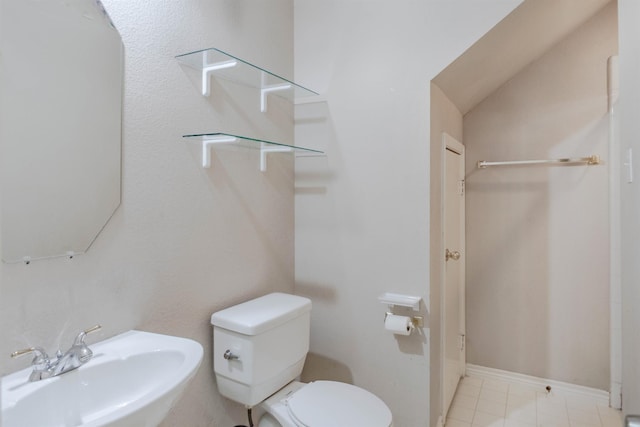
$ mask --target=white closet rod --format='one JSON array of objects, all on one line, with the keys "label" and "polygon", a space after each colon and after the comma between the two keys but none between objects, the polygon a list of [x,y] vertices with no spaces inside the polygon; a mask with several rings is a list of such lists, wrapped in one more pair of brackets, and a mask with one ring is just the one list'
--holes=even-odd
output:
[{"label": "white closet rod", "polygon": [[477,168],[484,168],[496,166],[509,166],[532,165],[575,165],[579,164],[596,165],[600,164],[600,158],[596,155],[591,155],[593,156],[578,158],[564,158],[558,159],[536,160],[508,161],[497,161],[493,162],[485,161],[477,161]]}]

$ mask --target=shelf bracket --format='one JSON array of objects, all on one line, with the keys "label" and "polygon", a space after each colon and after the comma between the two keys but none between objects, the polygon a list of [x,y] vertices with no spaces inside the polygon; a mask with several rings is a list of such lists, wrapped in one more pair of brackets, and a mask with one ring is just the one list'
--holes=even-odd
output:
[{"label": "shelf bracket", "polygon": [[261,94],[260,105],[260,111],[264,113],[267,111],[267,94],[273,92],[279,91],[288,90],[292,88],[292,84],[288,84],[277,84],[273,85],[265,86],[260,89]]},{"label": "shelf bracket", "polygon": [[267,154],[277,152],[290,152],[293,150],[289,147],[262,147],[260,153],[260,171],[264,173],[267,169]]},{"label": "shelf bracket", "polygon": [[229,60],[203,66],[202,73],[202,92],[203,96],[209,96],[210,92],[210,75],[215,72],[219,70],[235,67],[239,63],[235,60]]},{"label": "shelf bracket", "polygon": [[215,136],[203,139],[202,146],[202,164],[203,168],[210,168],[211,164],[211,149],[213,145],[218,144],[224,144],[235,143],[238,139],[234,137],[224,136]]}]

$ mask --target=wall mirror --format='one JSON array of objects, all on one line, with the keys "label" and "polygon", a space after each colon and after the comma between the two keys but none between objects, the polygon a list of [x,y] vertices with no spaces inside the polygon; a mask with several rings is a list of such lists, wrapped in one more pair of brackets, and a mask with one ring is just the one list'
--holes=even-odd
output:
[{"label": "wall mirror", "polygon": [[120,36],[98,0],[1,0],[0,5],[0,244],[3,262],[27,262],[31,260],[61,256],[72,256],[87,250],[120,204],[121,182],[121,132],[124,48]]}]

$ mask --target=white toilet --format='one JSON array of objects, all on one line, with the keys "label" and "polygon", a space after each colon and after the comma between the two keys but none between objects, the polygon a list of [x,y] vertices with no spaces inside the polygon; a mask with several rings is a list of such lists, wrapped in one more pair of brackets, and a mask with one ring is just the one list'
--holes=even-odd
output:
[{"label": "white toilet", "polygon": [[281,293],[273,293],[214,313],[211,317],[213,328],[213,360],[218,388],[221,394],[248,407],[260,406],[266,413],[259,420],[257,427],[392,427],[392,416],[389,409],[382,400],[368,391],[349,384],[331,381],[317,381],[307,384],[295,381],[302,371],[309,345],[311,301],[307,298]]}]

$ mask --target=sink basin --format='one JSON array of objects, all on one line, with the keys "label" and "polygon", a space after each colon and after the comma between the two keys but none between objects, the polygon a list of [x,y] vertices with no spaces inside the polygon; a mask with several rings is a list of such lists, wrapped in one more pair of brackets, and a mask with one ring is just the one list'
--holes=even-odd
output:
[{"label": "sink basin", "polygon": [[153,427],[160,423],[180,396],[202,361],[203,350],[200,344],[193,340],[133,330],[91,345],[94,355],[89,362],[77,369],[59,376],[35,382],[28,381],[31,368],[2,377],[2,427],[96,427],[100,426]]}]

